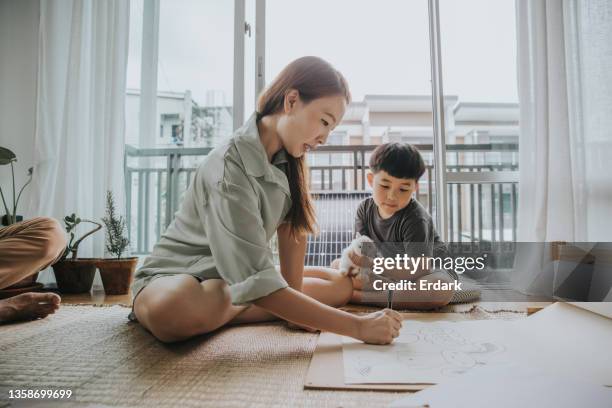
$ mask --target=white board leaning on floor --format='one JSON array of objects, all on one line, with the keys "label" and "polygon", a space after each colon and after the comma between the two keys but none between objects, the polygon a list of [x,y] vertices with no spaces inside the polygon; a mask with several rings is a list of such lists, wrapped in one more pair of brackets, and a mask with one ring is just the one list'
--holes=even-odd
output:
[{"label": "white board leaning on floor", "polygon": [[612,319],[568,304],[556,303],[529,317],[510,321],[500,320],[418,322],[405,320],[400,335],[393,344],[384,346],[367,345],[347,337],[343,337],[343,355],[345,384],[389,383],[438,383],[481,366],[498,366],[518,364],[577,377],[595,384],[612,386],[612,354],[609,349],[612,339]]},{"label": "white board leaning on floor", "polygon": [[403,397],[392,403],[388,408],[410,408],[426,406],[433,408],[454,408],[458,407],[481,408],[509,408],[526,407],[549,408],[574,408],[578,407],[601,408],[612,408],[612,388],[594,384],[563,375],[537,371],[523,366],[503,366],[493,367],[489,366],[475,369],[453,380],[429,387],[424,390]]}]

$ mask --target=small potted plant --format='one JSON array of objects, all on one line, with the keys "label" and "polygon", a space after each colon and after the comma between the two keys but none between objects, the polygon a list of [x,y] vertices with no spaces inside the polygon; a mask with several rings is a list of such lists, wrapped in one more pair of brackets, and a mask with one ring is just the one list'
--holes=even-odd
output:
[{"label": "small potted plant", "polygon": [[[56,279],[58,287],[61,293],[82,293],[89,292],[91,288],[95,274],[98,258],[78,258],[78,248],[81,242],[86,238],[101,229],[102,225],[98,222],[77,217],[74,213],[65,217],[64,220],[66,230],[70,235],[70,239],[63,256],[61,260],[52,266]],[[89,223],[96,226],[77,239],[76,232],[77,226],[83,223]],[[70,258],[67,257],[71,254]]]},{"label": "small potted plant", "polygon": [[0,146],[0,165],[11,165],[12,185],[12,208],[8,206],[3,192],[0,185],[0,196],[5,212],[1,219],[0,225],[7,226],[23,220],[22,216],[17,214],[17,207],[22,194],[27,185],[32,181],[33,169],[32,167],[28,169],[28,179],[16,195],[15,175],[14,164],[17,160],[16,155],[10,150]]},{"label": "small potted plant", "polygon": [[98,262],[98,266],[106,295],[120,295],[128,293],[134,278],[134,274],[138,261],[138,257],[131,257],[123,258],[121,257],[128,248],[129,244],[129,239],[125,236],[126,228],[126,223],[124,217],[117,214],[112,191],[107,191],[106,215],[102,220],[106,228],[106,248],[108,253],[113,255],[113,258],[106,258]]}]

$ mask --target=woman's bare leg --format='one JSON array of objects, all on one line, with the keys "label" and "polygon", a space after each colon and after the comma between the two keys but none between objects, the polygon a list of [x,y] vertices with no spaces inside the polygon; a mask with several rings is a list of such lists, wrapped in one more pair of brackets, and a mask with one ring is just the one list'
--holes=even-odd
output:
[{"label": "woman's bare leg", "polygon": [[[161,341],[170,342],[183,340],[193,336],[213,331],[226,324],[267,321],[277,319],[274,315],[254,305],[248,306],[232,306],[228,285],[222,279],[211,279],[200,283],[192,276],[185,274],[158,278],[145,287],[136,298],[134,304],[134,311],[139,322]],[[306,268],[303,286],[304,293],[326,304],[337,307],[346,304],[352,292],[351,279],[341,276],[337,271],[317,268]]]},{"label": "woman's bare leg", "polygon": [[[362,300],[363,293],[362,288],[362,282],[359,278],[352,277],[351,280],[353,288],[349,301],[351,303],[357,304],[362,303],[363,299]],[[340,257],[332,261],[330,265],[331,269],[339,270],[340,264]]]},{"label": "woman's bare leg", "polygon": [[[329,306],[338,307],[344,306],[350,299],[353,289],[351,279],[342,275],[336,270],[330,268],[310,267],[304,267],[304,275],[302,287],[302,292],[311,297]],[[275,320],[279,318],[254,305],[252,305],[240,313],[229,323],[234,324]]]},{"label": "woman's bare leg", "polygon": [[305,267],[304,271],[303,292],[325,304],[336,307],[344,306],[349,302],[353,291],[353,285],[350,278],[341,274],[338,270],[330,268],[312,267]]},{"label": "woman's bare leg", "polygon": [[200,283],[193,276],[186,274],[156,278],[139,293],[134,302],[134,311],[139,322],[152,333],[155,337],[164,342],[171,342],[183,340],[198,335],[213,331],[227,323],[239,313],[244,310],[247,306],[232,306],[228,285],[222,279],[210,279]]}]

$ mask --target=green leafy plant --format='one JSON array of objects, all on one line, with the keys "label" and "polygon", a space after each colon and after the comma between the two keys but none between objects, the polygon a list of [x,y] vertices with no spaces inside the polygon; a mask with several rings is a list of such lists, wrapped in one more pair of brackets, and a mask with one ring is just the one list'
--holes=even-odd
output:
[{"label": "green leafy plant", "polygon": [[126,222],[123,216],[117,215],[113,195],[111,191],[107,191],[106,216],[102,218],[102,220],[106,228],[106,247],[108,252],[116,256],[117,259],[120,259],[122,254],[126,251],[130,243],[128,239],[125,235],[126,227]]},{"label": "green leafy plant", "polygon": [[12,212],[7,203],[1,187],[0,188],[0,197],[4,206],[7,220],[9,225],[17,222],[17,207],[23,191],[28,184],[32,181],[33,169],[31,166],[28,170],[28,180],[21,188],[17,195],[16,192],[15,177],[14,164],[17,160],[16,155],[10,150],[0,146],[0,165],[11,165],[12,183],[12,194],[13,198],[12,203]]},{"label": "green leafy plant", "polygon": [[[65,227],[66,231],[70,234],[70,239],[63,256],[63,258],[67,257],[69,253],[73,253],[72,254],[71,260],[76,260],[78,256],[78,248],[80,244],[84,239],[102,228],[101,224],[95,221],[90,220],[81,218],[76,216],[74,212],[72,214],[64,218]],[[76,238],[76,230],[77,226],[82,223],[90,223],[96,225],[94,228],[78,238]]]}]

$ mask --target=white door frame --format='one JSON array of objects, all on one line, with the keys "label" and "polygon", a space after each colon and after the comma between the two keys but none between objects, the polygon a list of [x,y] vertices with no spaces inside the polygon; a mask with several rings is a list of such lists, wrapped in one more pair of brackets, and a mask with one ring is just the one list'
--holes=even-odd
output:
[{"label": "white door frame", "polygon": [[142,50],[141,48],[141,76],[139,102],[140,107],[139,120],[139,147],[153,147],[157,131],[156,127],[157,123],[157,87],[159,44],[159,30],[160,0],[144,0],[143,7]]},{"label": "white door frame", "polygon": [[440,27],[439,12],[439,0],[428,0],[430,56],[432,95],[432,121],[434,137],[433,143],[434,155],[434,164],[436,195],[436,222],[437,230],[442,240],[446,242],[448,238],[447,215],[447,205],[446,192],[447,188],[445,124],[443,81],[441,51]]},{"label": "white door frame", "polygon": [[245,69],[244,64],[245,60],[244,56],[245,48],[245,0],[234,0],[234,49],[233,84],[233,127],[234,131],[242,126],[244,122],[244,73]]},{"label": "white door frame", "polygon": [[255,108],[257,105],[257,98],[265,86],[265,52],[266,18],[266,0],[256,0],[255,41],[255,87]]}]

